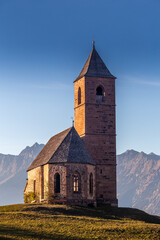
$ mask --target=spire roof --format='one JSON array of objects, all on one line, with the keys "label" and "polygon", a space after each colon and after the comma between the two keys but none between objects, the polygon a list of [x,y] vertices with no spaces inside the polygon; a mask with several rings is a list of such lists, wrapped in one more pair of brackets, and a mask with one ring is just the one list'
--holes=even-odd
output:
[{"label": "spire roof", "polygon": [[81,78],[85,76],[97,77],[110,78],[116,79],[114,78],[117,78],[113,76],[110,72],[101,58],[95,48],[95,42],[93,42],[93,47],[91,52],[83,68],[78,77],[75,81],[76,81]]},{"label": "spire roof", "polygon": [[47,143],[42,150],[31,164],[27,170],[28,171],[35,168],[46,164],[67,163],[86,163],[90,164],[95,165],[95,163],[92,158],[85,146],[82,140],[79,136],[74,127],[70,127],[72,128],[67,129],[60,133],[52,137]]}]

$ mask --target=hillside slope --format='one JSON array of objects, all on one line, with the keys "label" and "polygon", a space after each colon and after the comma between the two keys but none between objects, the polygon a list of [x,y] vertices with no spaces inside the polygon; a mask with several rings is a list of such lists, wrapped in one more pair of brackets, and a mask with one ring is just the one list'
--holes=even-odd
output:
[{"label": "hillside slope", "polygon": [[160,239],[160,219],[157,217],[149,215],[144,212],[137,209],[107,207],[89,208],[60,205],[48,205],[44,204],[36,205],[22,205],[16,205],[0,207],[0,239],[24,239],[28,240],[35,239],[44,239],[51,240],[49,239],[70,240],[77,239],[82,240],[97,239],[101,240],[110,239],[114,240],[117,239]]}]

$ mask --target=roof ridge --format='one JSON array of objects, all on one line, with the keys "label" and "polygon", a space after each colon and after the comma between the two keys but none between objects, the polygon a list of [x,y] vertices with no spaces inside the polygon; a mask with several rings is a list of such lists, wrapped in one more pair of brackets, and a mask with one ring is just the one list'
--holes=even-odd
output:
[{"label": "roof ridge", "polygon": [[[87,153],[90,159],[91,158],[92,159],[92,163],[90,162],[86,162],[89,164],[95,164],[95,162],[92,157],[85,145],[82,139],[77,132],[75,128],[74,127],[72,133],[76,135],[77,135],[78,139],[77,140],[79,141],[80,145],[84,150],[85,148],[85,150]],[[70,148],[69,147],[69,151],[67,160],[71,157],[72,149]],[[70,143],[70,147],[72,145],[72,141],[74,141],[74,135],[72,135],[71,142]]]},{"label": "roof ridge", "polygon": [[[94,48],[95,50],[94,44],[91,52],[87,60],[88,61],[89,60],[88,69],[87,67],[86,75],[88,72],[89,68],[91,64],[91,60],[93,53]],[[89,58],[90,58],[91,59],[89,59]]]},{"label": "roof ridge", "polygon": [[[70,131],[71,131],[72,127],[68,128],[55,135],[51,137],[47,143],[46,143],[44,147],[33,161],[30,165],[27,170],[28,171],[36,167],[41,166],[47,164],[59,147]],[[52,154],[50,158],[49,156],[49,160],[45,161],[47,160],[43,161],[40,165],[39,161],[39,158],[42,154],[43,156],[44,148],[46,151],[46,147],[47,147],[49,143],[51,143],[54,138],[63,133],[63,132],[67,132],[66,135],[62,141],[62,142],[59,143],[59,144],[53,153],[50,154]],[[38,160],[38,164],[37,162]]]},{"label": "roof ridge", "polygon": [[[72,143],[72,140],[73,136],[72,136],[69,146],[69,148],[67,160],[68,160],[70,155],[71,149],[70,147]],[[72,130],[72,132],[73,132],[73,131]]]},{"label": "roof ridge", "polygon": [[56,136],[72,128],[73,127],[70,127],[56,134],[49,139],[51,139]]}]

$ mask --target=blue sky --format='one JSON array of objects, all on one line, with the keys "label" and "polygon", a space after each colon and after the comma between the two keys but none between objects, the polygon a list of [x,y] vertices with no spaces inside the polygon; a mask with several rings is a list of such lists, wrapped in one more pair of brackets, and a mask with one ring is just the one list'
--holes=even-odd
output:
[{"label": "blue sky", "polygon": [[57,1],[51,0],[0,0],[0,153],[17,154],[28,145],[32,146],[35,142],[46,143],[51,136],[66,128],[71,126],[71,119],[74,115],[73,107],[73,82],[81,70],[92,48],[92,40],[95,40],[97,50],[111,72],[116,78],[117,130],[117,154],[129,149],[134,149],[139,151],[160,153],[160,110],[159,106],[160,98],[160,0],[136,0],[132,1],[124,0],[61,0]]}]

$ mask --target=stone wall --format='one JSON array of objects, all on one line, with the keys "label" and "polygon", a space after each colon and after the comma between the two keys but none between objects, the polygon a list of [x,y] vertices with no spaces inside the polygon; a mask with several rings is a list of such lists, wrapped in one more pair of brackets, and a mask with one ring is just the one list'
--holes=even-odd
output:
[{"label": "stone wall", "polygon": [[[60,163],[56,164],[50,164],[49,167],[49,185],[50,193],[55,196],[54,187],[54,181],[55,181],[54,177],[56,173],[60,173],[60,193],[56,195],[61,197],[61,199],[65,199],[69,204],[86,205],[88,205],[88,203],[94,203],[95,201],[95,196],[96,190],[94,180],[95,182],[95,166],[87,164],[71,163]],[[80,191],[76,193],[76,192],[73,191],[73,178],[75,173],[78,173],[80,177],[79,182]],[[92,171],[93,175],[93,193],[91,196],[89,193],[89,176]]]},{"label": "stone wall", "polygon": [[[95,179],[95,166],[87,164],[81,164],[71,163],[73,164],[68,164],[67,169],[67,183],[68,188],[67,192],[68,200],[73,204],[87,205],[90,203],[94,203],[95,201],[95,184],[93,184],[93,193],[91,196],[89,193],[89,176],[92,171],[93,175],[93,183]],[[75,173],[78,173],[80,176],[80,191],[77,193],[73,191],[73,177]]]},{"label": "stone wall", "polygon": [[[95,166],[89,165],[89,163],[86,167],[87,179],[87,199],[92,200],[94,200],[95,202],[96,198],[96,178],[95,180],[96,176],[95,168],[96,170]],[[89,180],[91,172],[93,175],[93,194],[90,194],[89,187],[90,184]]]},{"label": "stone wall", "polygon": [[[25,191],[25,193],[34,192],[36,193],[39,202],[46,200],[47,200],[48,194],[48,165],[44,165],[36,168],[29,171],[28,172],[28,176],[27,185]],[[34,186],[35,184],[35,188],[34,190]]]},{"label": "stone wall", "polygon": [[62,198],[66,198],[67,194],[67,190],[65,189],[67,189],[66,176],[66,170],[67,172],[65,164],[49,164],[49,190],[51,195],[55,195],[54,188],[55,184],[54,179],[55,181],[54,177],[56,173],[59,173],[60,175],[60,194],[59,194]]},{"label": "stone wall", "polygon": [[[28,182],[27,187],[25,193],[34,192],[34,181],[36,182],[35,189],[35,193],[37,194],[39,202],[44,201],[48,201],[53,195],[56,200],[55,196],[62,200],[66,200],[66,203],[79,205],[83,205],[87,206],[90,203],[95,203],[96,199],[95,173],[95,166],[90,164],[68,163],[59,163],[55,164],[47,164],[43,166],[38,167],[29,171],[28,174]],[[79,175],[79,192],[73,192],[73,178],[75,173]],[[54,177],[57,172],[60,176],[60,193],[55,194],[55,179]],[[90,194],[89,189],[89,179],[91,172],[93,175],[93,192],[94,193]]]},{"label": "stone wall", "polygon": [[49,182],[49,164],[45,164],[47,165],[44,165],[44,200],[48,200],[48,196]]},{"label": "stone wall", "polygon": [[35,193],[37,194],[38,198],[38,200],[40,200],[41,186],[41,167],[36,167],[38,168],[33,169],[28,172],[28,180],[27,187],[25,193],[34,192],[34,180],[35,182]]}]

